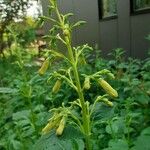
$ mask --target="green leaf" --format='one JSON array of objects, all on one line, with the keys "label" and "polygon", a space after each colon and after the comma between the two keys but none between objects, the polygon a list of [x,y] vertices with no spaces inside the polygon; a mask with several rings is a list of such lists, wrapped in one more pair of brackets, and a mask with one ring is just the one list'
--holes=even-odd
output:
[{"label": "green leaf", "polygon": [[140,80],[136,79],[133,79],[131,82],[132,87],[133,86],[137,86],[141,83]]},{"label": "green leaf", "polygon": [[135,97],[136,101],[137,101],[142,104],[148,104],[150,101],[150,100],[149,96],[144,93],[140,92],[136,94]]},{"label": "green leaf", "polygon": [[73,13],[68,13],[64,15],[64,17],[66,20],[70,17],[73,16]]},{"label": "green leaf", "polygon": [[73,28],[86,24],[86,21],[79,21],[73,25],[72,28]]},{"label": "green leaf", "polygon": [[20,111],[16,113],[13,113],[13,120],[14,120],[17,121],[15,120],[28,119],[29,118],[30,112],[29,110],[22,110],[24,111]]},{"label": "green leaf", "polygon": [[20,141],[14,140],[12,140],[12,143],[14,150],[18,150],[22,149],[22,143],[21,145]]},{"label": "green leaf", "polygon": [[79,139],[80,140],[74,140],[73,138],[72,142],[73,148],[75,150],[83,150],[84,148],[84,144],[83,140]]},{"label": "green leaf", "polygon": [[128,142],[122,139],[118,139],[116,140],[111,140],[109,143],[109,147],[103,150],[128,150],[129,148],[127,143]]},{"label": "green leaf", "polygon": [[94,120],[97,121],[98,120],[99,122],[100,119],[104,121],[106,121],[111,118],[113,117],[114,113],[114,108],[111,108],[100,103],[97,103],[96,108],[95,106],[95,111],[93,115]]},{"label": "green leaf", "polygon": [[135,142],[135,145],[134,143],[135,146],[130,150],[150,150],[150,136],[146,135],[143,135],[139,136]]},{"label": "green leaf", "polygon": [[141,134],[142,135],[149,135],[150,137],[150,127],[148,127],[142,131]]},{"label": "green leaf", "polygon": [[117,120],[115,120],[110,123],[110,124],[106,126],[106,132],[110,134],[118,134],[116,135],[120,136],[124,134],[127,133],[127,129],[125,125],[125,123],[123,119],[124,118],[120,118]]},{"label": "green leaf", "polygon": [[142,131],[141,134],[134,143],[134,148],[133,146],[131,150],[149,150],[150,148],[150,127],[148,127]]},{"label": "green leaf", "polygon": [[0,87],[0,93],[7,94],[14,94],[18,92],[18,91],[19,90],[10,88],[4,87]]},{"label": "green leaf", "polygon": [[[56,135],[54,130],[48,134],[42,136],[35,145],[33,149],[40,150],[62,150],[62,149],[66,150],[70,150],[74,147],[80,148],[77,150],[84,150],[84,145],[82,140],[83,136],[80,132],[80,131],[70,126],[69,126],[65,128],[63,135],[59,137],[57,136]],[[81,146],[79,145],[80,143],[81,145]]]}]

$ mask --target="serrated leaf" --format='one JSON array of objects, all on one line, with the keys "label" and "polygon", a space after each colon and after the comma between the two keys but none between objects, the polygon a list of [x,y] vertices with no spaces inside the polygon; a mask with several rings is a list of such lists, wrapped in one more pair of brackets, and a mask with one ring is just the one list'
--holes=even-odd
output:
[{"label": "serrated leaf", "polygon": [[10,88],[4,87],[0,87],[0,93],[5,94],[14,94],[18,92],[18,91],[19,90]]},{"label": "serrated leaf", "polygon": [[100,120],[100,119],[104,121],[109,119],[113,117],[114,113],[114,108],[111,108],[100,103],[97,103],[96,108],[95,106],[95,111],[93,115],[94,120],[97,121],[95,120]]},{"label": "serrated leaf", "polygon": [[14,120],[17,121],[15,120],[28,119],[29,118],[30,112],[29,110],[25,110],[21,111],[18,112],[14,113],[13,114],[13,120]]},{"label": "serrated leaf", "polygon": [[103,150],[128,150],[129,148],[127,142],[127,141],[120,139],[116,139],[118,140],[111,140],[109,143],[109,147]]},{"label": "serrated leaf", "polygon": [[[39,150],[63,150],[61,149],[69,150],[73,148],[74,144],[79,142],[79,144],[82,140],[83,136],[80,132],[80,131],[70,126],[69,126],[65,128],[63,135],[59,137],[57,136],[56,135],[54,130],[48,134],[47,135],[43,135],[36,144],[35,143],[34,149]],[[81,149],[81,148],[78,150],[82,150],[85,148]]]}]

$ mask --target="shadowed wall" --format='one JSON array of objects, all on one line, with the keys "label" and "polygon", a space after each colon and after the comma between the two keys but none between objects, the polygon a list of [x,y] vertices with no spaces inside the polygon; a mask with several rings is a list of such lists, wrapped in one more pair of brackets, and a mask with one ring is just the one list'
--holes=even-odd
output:
[{"label": "shadowed wall", "polygon": [[[122,48],[127,51],[126,52],[127,56],[130,56],[136,58],[144,58],[148,57],[148,50],[150,47],[150,42],[144,38],[150,33],[150,13],[145,14],[131,15],[130,12],[130,1],[128,0],[118,0],[117,9],[117,18],[108,20],[99,20],[99,13],[98,0],[62,0],[57,2],[59,2],[60,9],[61,9],[63,13],[71,12],[75,14],[75,15],[72,19],[72,21],[84,20],[88,23],[82,27],[81,28],[74,31],[73,36],[73,44],[76,45],[82,44],[84,43],[88,43],[93,46],[98,43],[100,49],[101,49],[104,56],[108,56],[106,55],[113,49],[118,47]],[[48,0],[42,0],[43,9],[44,15],[47,15],[48,10],[47,9],[48,4]],[[51,24],[47,23],[46,22],[45,28],[46,34],[49,29]]]}]

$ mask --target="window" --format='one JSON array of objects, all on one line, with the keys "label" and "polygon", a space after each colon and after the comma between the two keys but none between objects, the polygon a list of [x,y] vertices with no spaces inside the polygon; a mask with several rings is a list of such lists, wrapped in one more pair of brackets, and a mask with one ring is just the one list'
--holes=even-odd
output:
[{"label": "window", "polygon": [[142,12],[146,12],[150,10],[150,0],[131,0],[131,9],[132,13],[135,13],[138,12],[136,13],[140,12],[138,13]]},{"label": "window", "polygon": [[112,18],[117,16],[117,0],[99,0],[99,11],[100,19]]}]

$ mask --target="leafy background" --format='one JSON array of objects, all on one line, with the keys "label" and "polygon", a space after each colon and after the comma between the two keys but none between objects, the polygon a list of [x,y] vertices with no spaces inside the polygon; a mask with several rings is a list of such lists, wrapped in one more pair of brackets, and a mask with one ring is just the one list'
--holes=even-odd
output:
[{"label": "leafy background", "polygon": [[[69,125],[66,127],[63,136],[57,137],[53,131],[44,136],[41,136],[41,131],[51,114],[47,111],[52,108],[61,106],[62,102],[66,103],[74,100],[76,96],[72,90],[64,82],[59,93],[55,95],[51,91],[55,81],[52,80],[47,82],[52,71],[56,69],[59,62],[54,64],[43,77],[39,76],[37,72],[39,67],[36,63],[37,55],[30,53],[25,53],[21,59],[24,61],[22,69],[15,61],[19,61],[17,55],[0,60],[0,107],[0,149],[5,150],[14,150],[37,149],[41,150],[56,149],[54,150],[68,149],[83,150],[84,146],[83,135],[79,132],[77,128]],[[93,119],[91,140],[92,140],[94,150],[104,149],[105,150],[140,150],[142,149],[149,150],[150,145],[149,140],[150,142],[150,113],[149,109],[150,103],[150,59],[148,58],[144,60],[132,59],[133,58],[124,59],[124,51],[121,49],[116,49],[110,54],[112,59],[108,60],[102,58],[99,52],[96,50],[91,54],[87,53],[86,58],[88,63],[84,65],[82,64],[80,68],[81,73],[86,72],[90,73],[106,68],[110,70],[115,74],[116,78],[115,80],[110,82],[113,87],[118,90],[119,96],[114,102],[114,107],[110,108],[102,104],[98,103],[96,106],[96,110],[92,117]],[[94,81],[90,90],[85,93],[85,97],[90,101],[94,101],[95,97],[104,92]],[[60,65],[64,66],[65,62]],[[24,54],[23,49],[22,52]]]}]

